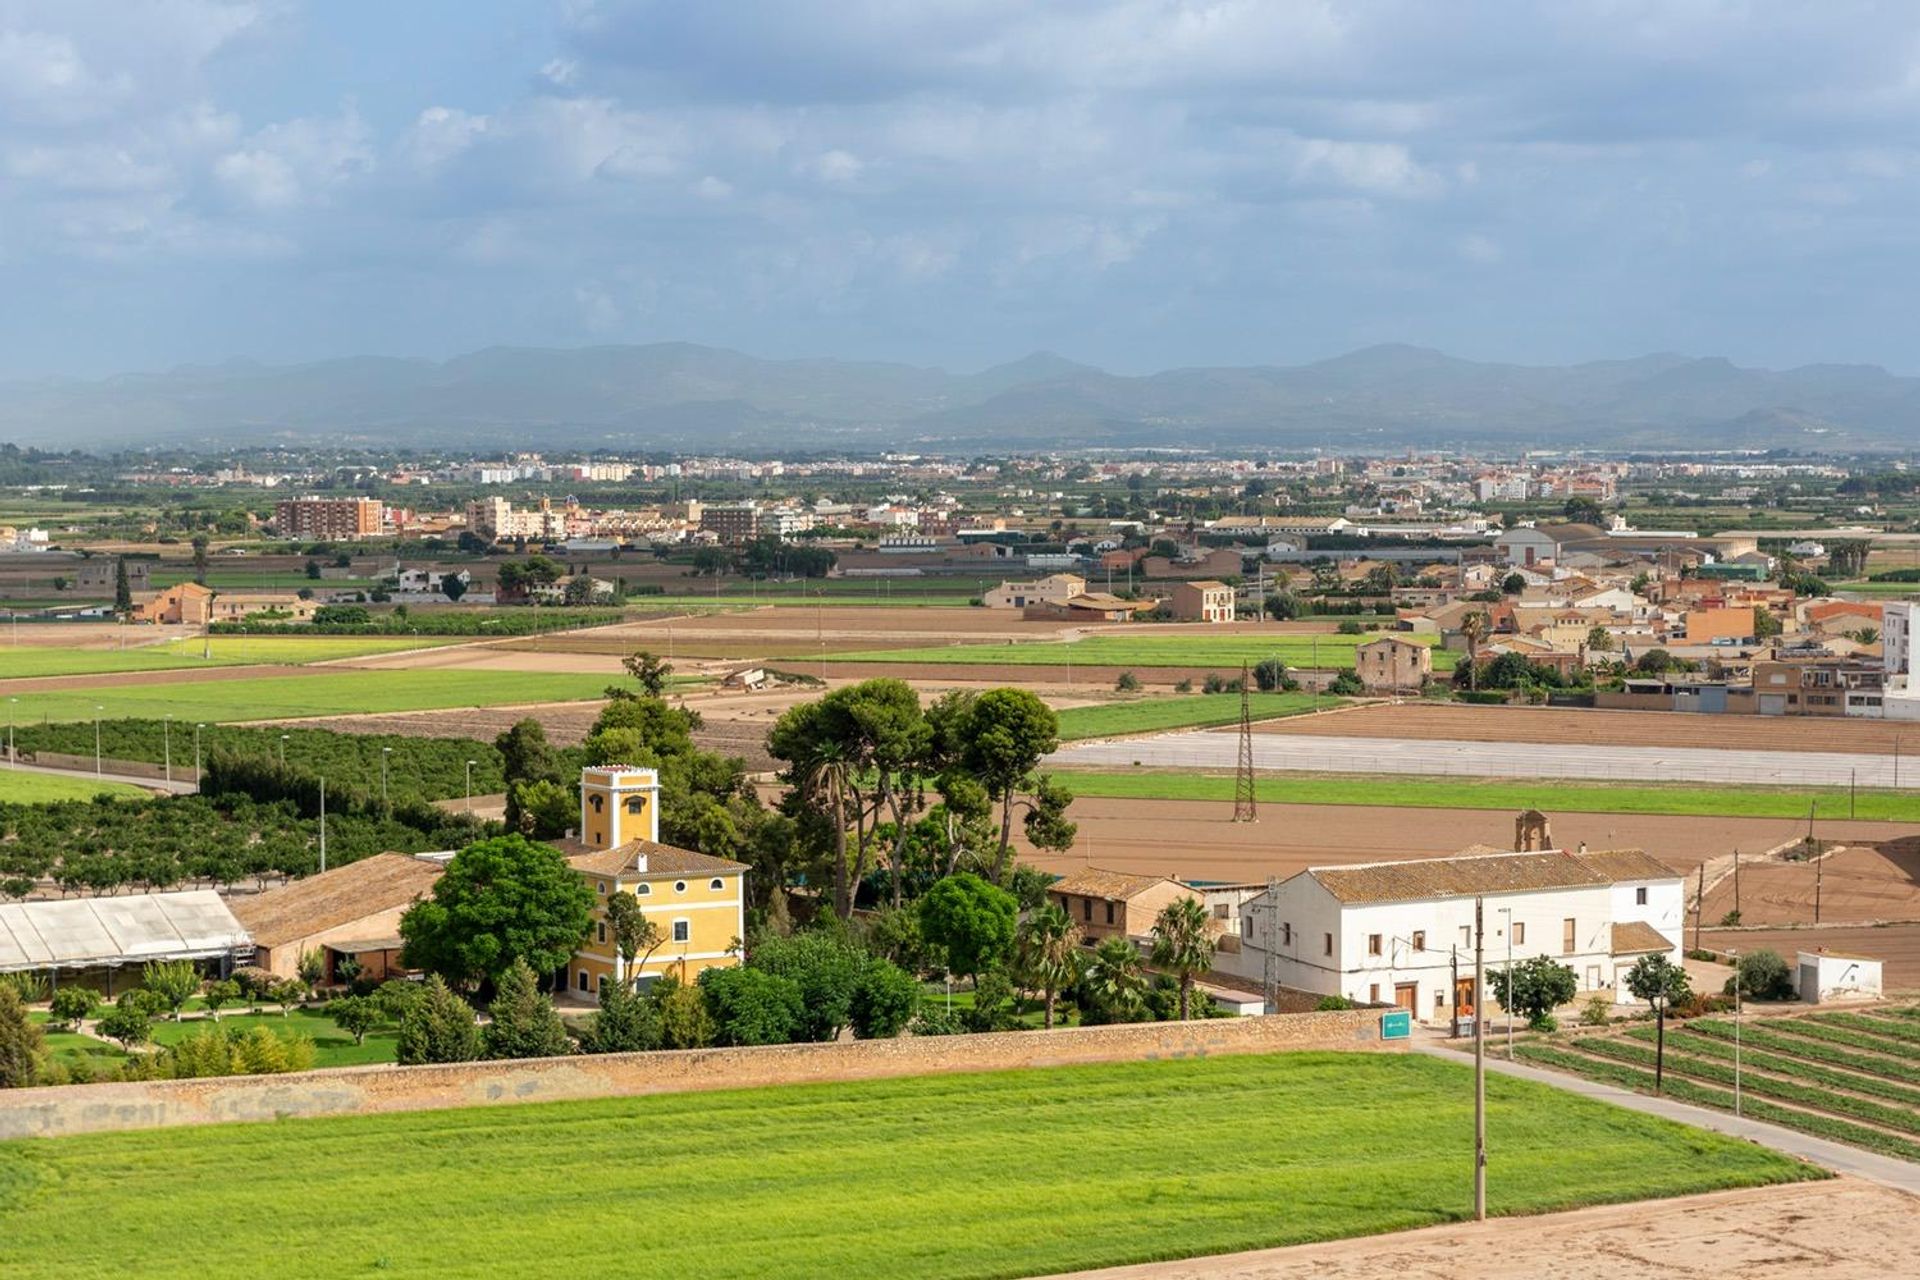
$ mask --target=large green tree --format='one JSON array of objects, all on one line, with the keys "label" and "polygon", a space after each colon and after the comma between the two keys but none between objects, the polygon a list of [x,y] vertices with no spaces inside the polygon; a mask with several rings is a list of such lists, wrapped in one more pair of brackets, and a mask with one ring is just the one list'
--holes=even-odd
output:
[{"label": "large green tree", "polygon": [[1513,964],[1511,971],[1504,969],[1493,971],[1487,974],[1488,987],[1504,1011],[1525,1017],[1530,1027],[1543,1030],[1550,1027],[1553,1010],[1572,1001],[1578,993],[1577,974],[1573,968],[1559,963],[1548,956],[1537,956]]},{"label": "large green tree", "polygon": [[697,984],[712,1022],[714,1043],[722,1045],[758,1045],[788,1043],[799,1037],[807,1011],[798,985],[788,978],[754,968],[711,968],[702,972]]},{"label": "large green tree", "polygon": [[38,1075],[44,1037],[41,1028],[31,1021],[17,988],[10,984],[0,984],[0,1088],[23,1087],[32,1083]]},{"label": "large green tree", "polygon": [[400,1019],[396,1060],[403,1065],[473,1061],[482,1057],[483,1041],[472,1008],[436,974],[428,976],[421,995],[406,1008]]},{"label": "large green tree", "polygon": [[457,986],[470,987],[501,976],[518,961],[524,961],[537,973],[549,973],[561,967],[587,935],[595,895],[585,879],[572,870],[558,851],[515,834],[474,843],[456,853],[428,898],[409,907],[400,922],[406,964],[438,974]]},{"label": "large green tree", "polygon": [[[999,808],[999,834],[989,870],[996,883],[1004,883],[1011,851],[1013,814],[1020,792],[1038,787],[1035,771],[1040,761],[1058,746],[1058,722],[1055,713],[1035,695],[1021,688],[998,688],[973,696],[963,696],[943,705],[939,737],[950,745],[956,764],[975,779]],[[1044,805],[1029,812],[1042,814],[1043,835],[1058,839],[1063,833],[1066,843],[1048,846],[1062,849],[1071,843],[1072,828],[1058,829],[1058,809],[1049,812]]]},{"label": "large green tree", "polygon": [[523,959],[517,959],[499,979],[495,998],[489,1006],[490,1023],[483,1029],[483,1041],[487,1058],[512,1059],[562,1056],[570,1052],[570,1042],[564,1025],[549,998],[539,990],[537,976]]},{"label": "large green tree", "polygon": [[949,971],[974,978],[998,964],[1012,944],[1019,906],[1011,894],[971,873],[961,872],[938,881],[918,903],[922,932],[928,940],[945,948]]}]

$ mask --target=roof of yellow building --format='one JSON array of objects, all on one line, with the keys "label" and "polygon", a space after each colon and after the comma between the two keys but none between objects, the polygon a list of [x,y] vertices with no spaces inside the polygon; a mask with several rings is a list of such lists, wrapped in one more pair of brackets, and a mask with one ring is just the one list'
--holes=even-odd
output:
[{"label": "roof of yellow building", "polygon": [[551,842],[566,856],[569,866],[585,874],[637,879],[661,878],[690,874],[737,874],[749,870],[746,864],[645,839],[633,840],[609,849],[592,849],[581,841],[568,839]]}]

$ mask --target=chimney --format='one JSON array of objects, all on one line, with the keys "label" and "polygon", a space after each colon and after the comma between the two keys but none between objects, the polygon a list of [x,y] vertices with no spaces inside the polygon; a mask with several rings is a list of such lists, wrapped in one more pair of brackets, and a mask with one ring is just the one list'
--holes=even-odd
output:
[{"label": "chimney", "polygon": [[648,855],[643,853],[636,855],[634,863],[634,870],[642,875],[648,872]]}]

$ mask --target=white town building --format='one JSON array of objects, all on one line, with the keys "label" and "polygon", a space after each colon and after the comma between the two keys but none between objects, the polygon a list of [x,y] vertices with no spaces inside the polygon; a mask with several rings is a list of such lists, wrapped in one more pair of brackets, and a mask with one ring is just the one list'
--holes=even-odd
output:
[{"label": "white town building", "polygon": [[1484,964],[1488,972],[1544,954],[1574,970],[1581,992],[1630,1003],[1624,976],[1642,956],[1656,952],[1680,964],[1685,892],[1683,876],[1640,850],[1583,851],[1474,851],[1459,856],[1306,869],[1247,902],[1243,908],[1240,952],[1220,966],[1247,978],[1265,980],[1271,955],[1274,979],[1282,986],[1365,1002],[1396,1004],[1423,1020],[1445,1021],[1457,1015],[1471,1014],[1475,897],[1484,900]]}]

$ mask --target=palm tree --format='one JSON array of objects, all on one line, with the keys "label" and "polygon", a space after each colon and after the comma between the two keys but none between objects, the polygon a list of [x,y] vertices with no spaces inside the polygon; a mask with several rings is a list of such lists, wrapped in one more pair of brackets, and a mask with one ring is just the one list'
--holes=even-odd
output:
[{"label": "palm tree", "polygon": [[1020,927],[1016,939],[1016,965],[1023,978],[1042,991],[1044,999],[1044,1027],[1050,1029],[1054,1024],[1055,1004],[1058,991],[1072,980],[1082,935],[1080,929],[1059,905],[1051,904],[1033,913]]},{"label": "palm tree", "polygon": [[1153,939],[1151,957],[1155,965],[1176,975],[1179,981],[1179,1015],[1182,1021],[1189,1017],[1191,996],[1195,975],[1210,971],[1216,946],[1205,907],[1196,896],[1175,900],[1160,912],[1151,930]]},{"label": "palm tree", "polygon": [[1139,954],[1133,943],[1122,937],[1110,937],[1101,942],[1096,949],[1084,981],[1088,993],[1112,1021],[1132,1021],[1144,1004],[1148,981],[1143,971]]},{"label": "palm tree", "polygon": [[1469,686],[1471,691],[1477,692],[1477,675],[1479,646],[1489,633],[1491,620],[1484,611],[1474,610],[1461,619],[1460,632],[1467,646]]}]

